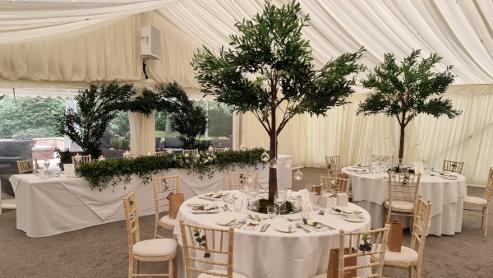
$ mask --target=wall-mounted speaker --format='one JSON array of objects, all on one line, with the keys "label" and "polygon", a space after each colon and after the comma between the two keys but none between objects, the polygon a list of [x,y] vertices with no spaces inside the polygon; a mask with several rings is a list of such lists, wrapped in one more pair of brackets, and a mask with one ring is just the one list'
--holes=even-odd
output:
[{"label": "wall-mounted speaker", "polygon": [[148,59],[159,60],[161,51],[160,35],[160,31],[156,28],[151,26],[146,26],[141,28],[141,59]]}]

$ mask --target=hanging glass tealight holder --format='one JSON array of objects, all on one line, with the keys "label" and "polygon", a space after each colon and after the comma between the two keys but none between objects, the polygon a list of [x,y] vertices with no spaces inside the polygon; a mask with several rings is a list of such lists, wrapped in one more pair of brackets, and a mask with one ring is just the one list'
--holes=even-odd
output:
[{"label": "hanging glass tealight holder", "polygon": [[261,155],[260,159],[264,162],[267,162],[268,161],[270,157],[268,153],[265,151],[261,154]]},{"label": "hanging glass tealight holder", "polygon": [[278,166],[278,162],[276,158],[274,158],[270,160],[270,168],[277,168]]},{"label": "hanging glass tealight holder", "polygon": [[298,180],[302,180],[304,175],[301,171],[300,169],[297,169],[294,174],[293,177],[294,179],[300,181]]}]

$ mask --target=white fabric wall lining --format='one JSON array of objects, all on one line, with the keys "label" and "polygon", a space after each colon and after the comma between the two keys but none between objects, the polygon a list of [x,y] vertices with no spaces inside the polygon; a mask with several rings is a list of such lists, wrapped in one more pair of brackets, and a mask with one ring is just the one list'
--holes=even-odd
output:
[{"label": "white fabric wall lining", "polygon": [[[464,173],[471,184],[485,184],[488,168],[493,162],[493,88],[489,86],[481,86],[479,91],[473,93],[470,86],[459,86],[460,88],[452,87],[446,95],[451,98],[456,107],[463,110],[463,114],[454,120],[443,117],[438,119],[424,115],[417,117],[406,129],[405,162],[423,161],[428,165],[441,169],[443,159],[465,161]],[[388,118],[382,115],[368,117],[355,115],[359,103],[365,98],[367,93],[356,93],[349,99],[352,103],[330,110],[326,117],[311,117],[307,115],[301,115],[294,118],[282,132],[279,138],[279,153],[290,154],[294,156],[294,165],[303,165],[309,167],[324,167],[326,155],[341,155],[345,165],[369,161],[372,154],[388,154],[393,150],[397,155],[399,131],[397,121],[393,118]],[[254,116],[246,113],[241,124],[243,129],[241,143],[247,146],[268,146],[268,137]]]}]

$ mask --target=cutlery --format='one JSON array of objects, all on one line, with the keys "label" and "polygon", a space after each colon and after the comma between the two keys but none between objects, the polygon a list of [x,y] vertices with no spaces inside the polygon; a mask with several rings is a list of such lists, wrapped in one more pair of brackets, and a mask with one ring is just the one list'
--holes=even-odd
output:
[{"label": "cutlery", "polygon": [[245,223],[246,225],[246,220],[241,220],[241,222],[240,220],[235,228],[237,229],[240,229]]},{"label": "cutlery", "polygon": [[307,233],[308,233],[312,232],[300,224],[298,223],[296,223],[296,227],[301,229]]},{"label": "cutlery", "polygon": [[331,230],[336,230],[336,229],[330,226],[320,222],[318,222],[321,226],[325,227]]},{"label": "cutlery", "polygon": [[264,228],[263,228],[262,232],[266,232],[267,230],[270,226],[270,224],[265,224]]},{"label": "cutlery", "polygon": [[237,220],[236,219],[235,217],[234,219],[233,219],[225,224],[225,226],[229,226],[230,225]]},{"label": "cutlery", "polygon": [[217,214],[220,212],[218,211],[193,211],[192,214]]},{"label": "cutlery", "polygon": [[226,211],[232,211],[227,204],[224,204],[223,209]]},{"label": "cutlery", "polygon": [[197,198],[199,199],[211,201],[217,201],[217,199],[203,196],[201,196],[199,197]]}]

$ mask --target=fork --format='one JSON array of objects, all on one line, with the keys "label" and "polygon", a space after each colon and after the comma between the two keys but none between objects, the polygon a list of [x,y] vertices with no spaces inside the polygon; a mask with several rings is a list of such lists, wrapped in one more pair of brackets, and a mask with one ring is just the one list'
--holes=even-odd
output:
[{"label": "fork", "polygon": [[298,223],[296,223],[296,227],[301,229],[307,233],[311,233],[312,232],[305,227]]}]

